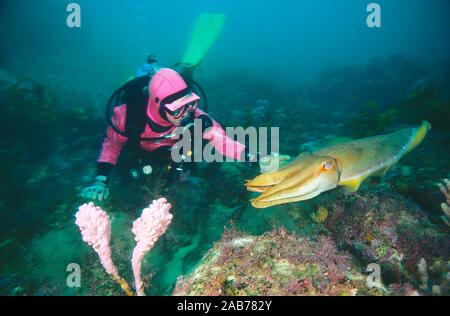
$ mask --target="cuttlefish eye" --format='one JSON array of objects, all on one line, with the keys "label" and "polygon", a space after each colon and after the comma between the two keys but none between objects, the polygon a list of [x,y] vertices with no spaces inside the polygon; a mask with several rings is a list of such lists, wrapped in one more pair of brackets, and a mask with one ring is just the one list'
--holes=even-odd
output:
[{"label": "cuttlefish eye", "polygon": [[333,163],[332,161],[328,161],[323,163],[323,167],[325,170],[329,170],[333,167]]}]

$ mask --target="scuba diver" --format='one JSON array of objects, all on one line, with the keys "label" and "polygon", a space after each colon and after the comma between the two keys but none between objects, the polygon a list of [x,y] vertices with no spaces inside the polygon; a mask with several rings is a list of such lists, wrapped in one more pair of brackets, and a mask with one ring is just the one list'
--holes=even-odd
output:
[{"label": "scuba diver", "polygon": [[[134,79],[129,81],[115,92],[110,99],[108,105],[107,117],[109,124],[99,157],[97,161],[97,175],[93,184],[84,189],[81,195],[86,198],[101,201],[108,198],[109,194],[107,183],[109,175],[119,156],[124,145],[128,142],[139,156],[151,161],[151,165],[145,165],[142,169],[144,174],[151,174],[154,166],[164,167],[171,170],[184,170],[186,166],[183,161],[176,163],[171,159],[171,151],[181,139],[174,137],[175,130],[179,127],[192,130],[195,124],[201,124],[202,138],[204,142],[209,144],[220,154],[238,161],[257,162],[259,158],[259,153],[250,153],[248,147],[226,136],[224,129],[211,117],[207,113],[207,106],[206,97],[202,89],[192,78],[194,71],[216,39],[223,26],[225,18],[224,14],[202,14],[195,25],[188,47],[181,61],[173,67],[181,66],[180,74],[171,68],[162,68],[158,66],[154,55],[149,55],[146,62],[138,70]],[[200,100],[202,103],[204,110],[199,108]],[[191,151],[184,155],[192,156]]]},{"label": "scuba diver", "polygon": [[[195,124],[201,124],[201,136],[204,143],[208,143],[220,154],[235,160],[253,163],[258,161],[263,171],[263,164],[267,166],[278,165],[278,160],[282,157],[260,157],[260,153],[251,153],[248,147],[226,136],[224,129],[207,113],[207,103],[205,94],[200,86],[192,79],[194,71],[203,59],[209,49],[213,44],[222,29],[225,19],[223,14],[204,14],[200,16],[195,26],[187,49],[181,61],[173,67],[181,66],[180,74],[171,68],[163,68],[158,65],[156,59],[153,55],[149,55],[146,62],[138,69],[135,78],[129,81],[112,95],[108,103],[107,118],[109,124],[99,157],[97,161],[97,175],[93,184],[84,189],[81,195],[86,198],[101,201],[107,199],[110,193],[107,184],[109,175],[119,156],[124,145],[128,143],[141,159],[152,162],[142,167],[143,174],[151,174],[155,165],[171,171],[183,171],[188,167],[192,167],[192,163],[185,164],[186,156],[193,156],[191,151],[183,154],[184,160],[176,163],[171,158],[171,152],[180,140],[176,135],[176,129],[182,127],[190,131],[194,128]],[[132,170],[132,176],[137,177],[137,170]],[[198,108],[201,100],[204,110]],[[183,132],[181,138],[185,136]]]},{"label": "scuba diver", "polygon": [[[171,161],[170,151],[176,143],[180,141],[178,137],[173,137],[174,130],[180,126],[192,127],[194,119],[201,119],[202,129],[202,136],[218,153],[236,160],[242,160],[247,147],[242,144],[227,137],[223,128],[212,118],[198,107],[200,96],[196,94],[179,73],[169,68],[161,68],[152,75],[141,76],[127,83],[112,96],[110,103],[119,97],[124,99],[125,103],[115,107],[111,118],[97,163],[97,175],[93,184],[83,190],[82,195],[87,198],[101,201],[109,197],[109,192],[107,184],[108,177],[120,154],[125,143],[131,142],[135,149],[145,156],[145,152],[151,152],[154,164],[157,159],[163,165],[165,161],[168,168],[181,169],[179,165]],[[142,89],[142,86],[147,86],[148,97]]]}]

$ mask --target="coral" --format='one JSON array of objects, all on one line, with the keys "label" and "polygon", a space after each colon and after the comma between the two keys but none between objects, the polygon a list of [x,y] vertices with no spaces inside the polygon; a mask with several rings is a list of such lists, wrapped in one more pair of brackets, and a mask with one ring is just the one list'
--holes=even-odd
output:
[{"label": "coral", "polygon": [[327,219],[328,215],[328,211],[325,207],[321,206],[320,206],[318,210],[314,213],[311,214],[311,217],[314,222],[318,223],[322,223]]},{"label": "coral", "polygon": [[84,204],[79,207],[79,210],[76,214],[76,223],[79,227],[83,238],[83,241],[92,246],[97,253],[100,259],[102,265],[105,269],[107,273],[113,277],[113,279],[119,283],[124,291],[130,296],[132,293],[126,281],[120,277],[117,268],[112,261],[110,244],[111,234],[111,222],[108,214],[99,207],[95,207],[91,201],[89,204]]},{"label": "coral", "polygon": [[444,293],[448,293],[450,285],[450,261],[446,263],[447,267],[446,271],[443,274],[444,276],[440,284],[435,284],[430,289],[429,271],[428,266],[426,261],[423,257],[418,264],[417,268],[420,279],[420,288],[425,291],[431,292],[431,294],[439,296]]},{"label": "coral", "polygon": [[446,216],[442,218],[446,225],[450,227],[450,181],[447,179],[443,179],[443,184],[441,183],[438,184],[440,190],[444,195],[446,200],[447,201],[441,204],[441,208],[445,215]]},{"label": "coral", "polygon": [[424,258],[421,258],[420,262],[418,264],[417,268],[420,278],[420,287],[422,290],[426,290],[428,287],[429,280],[428,273],[428,269],[426,261]]},{"label": "coral", "polygon": [[158,200],[154,200],[152,204],[143,210],[141,217],[134,221],[132,230],[136,237],[135,238],[137,244],[133,251],[132,260],[132,265],[137,295],[141,296],[145,295],[143,289],[143,282],[141,278],[141,271],[142,261],[144,257],[154,245],[160,236],[164,234],[173,217],[169,212],[171,206],[164,197]]},{"label": "coral", "polygon": [[337,250],[331,238],[322,236],[316,241],[287,232],[285,228],[281,227],[257,236],[239,233],[233,228],[231,232],[225,231],[223,238],[214,244],[213,248],[206,253],[198,267],[189,275],[179,277],[172,295],[224,295],[228,296],[253,295],[378,295],[382,294],[381,290],[368,287],[363,276],[355,264],[348,255]]}]

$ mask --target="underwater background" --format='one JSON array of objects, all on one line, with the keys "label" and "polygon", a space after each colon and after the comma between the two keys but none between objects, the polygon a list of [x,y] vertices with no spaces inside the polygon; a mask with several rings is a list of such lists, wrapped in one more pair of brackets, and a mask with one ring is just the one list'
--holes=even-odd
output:
[{"label": "underwater background", "polygon": [[[131,224],[151,201],[164,196],[172,205],[173,222],[142,262],[147,295],[193,294],[211,295],[449,295],[449,220],[442,203],[450,203],[449,185],[443,180],[450,177],[450,2],[445,0],[376,1],[381,7],[381,27],[369,28],[366,23],[368,1],[233,0],[229,1],[129,1],[79,0],[82,28],[69,28],[66,24],[68,0],[4,0],[0,4],[0,173],[0,295],[124,295],[121,289],[104,271],[95,252],[83,242],[73,214],[85,200],[78,193],[95,179],[96,164],[107,123],[105,119],[106,103],[113,92],[130,78],[151,52],[161,65],[171,66],[179,61],[189,41],[190,32],[201,12],[226,14],[226,25],[194,75],[208,96],[209,114],[223,126],[280,126],[280,153],[295,156],[304,151],[314,150],[342,137],[361,138],[417,126],[426,119],[433,127],[420,146],[400,160],[383,178],[368,178],[355,194],[335,189],[310,200],[260,209],[253,208],[248,199],[255,197],[242,184],[258,175],[259,168],[240,163],[199,163],[183,181],[170,180],[163,171],[133,179],[129,170],[136,167],[136,158],[123,152],[109,182],[111,198],[99,204],[112,219],[112,255],[122,277],[132,284],[130,259],[134,244]],[[82,283],[80,289],[66,286],[67,267],[71,262],[81,265]],[[380,264],[383,288],[366,287],[367,266],[371,263]]]}]

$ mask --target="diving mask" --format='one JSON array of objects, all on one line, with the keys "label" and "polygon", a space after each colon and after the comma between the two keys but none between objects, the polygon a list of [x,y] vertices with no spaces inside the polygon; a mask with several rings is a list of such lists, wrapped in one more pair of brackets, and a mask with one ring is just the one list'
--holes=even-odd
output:
[{"label": "diving mask", "polygon": [[194,112],[198,106],[198,100],[197,100],[190,102],[177,109],[173,111],[166,109],[166,112],[170,114],[176,119],[178,119],[182,117],[186,112],[188,109],[190,112]]}]

